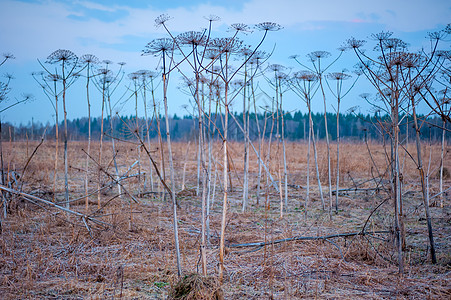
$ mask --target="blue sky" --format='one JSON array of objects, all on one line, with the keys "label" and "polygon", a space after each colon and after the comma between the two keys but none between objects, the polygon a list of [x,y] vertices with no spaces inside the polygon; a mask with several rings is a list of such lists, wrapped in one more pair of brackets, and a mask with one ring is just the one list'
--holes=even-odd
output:
[{"label": "blue sky", "polygon": [[[227,26],[234,23],[245,23],[251,25],[266,21],[277,22],[285,28],[281,31],[272,33],[265,42],[264,49],[269,50],[276,47],[270,62],[301,69],[287,57],[297,53],[303,57],[311,51],[322,50],[331,52],[333,57],[338,54],[337,48],[352,36],[366,40],[370,34],[386,30],[393,31],[395,36],[403,39],[415,49],[427,45],[427,32],[439,30],[451,21],[451,2],[446,0],[381,0],[377,1],[357,0],[324,0],[320,1],[288,0],[175,1],[105,0],[80,1],[46,0],[23,1],[15,0],[0,0],[0,53],[13,53],[17,59],[9,61],[0,68],[0,75],[11,73],[15,78],[11,84],[10,104],[23,93],[31,93],[36,97],[33,102],[15,107],[2,114],[2,120],[18,124],[26,124],[30,121],[53,122],[54,111],[50,103],[31,76],[31,72],[40,70],[37,59],[44,61],[51,52],[58,49],[68,49],[80,56],[89,53],[114,62],[126,62],[125,71],[129,73],[141,69],[155,69],[156,61],[150,57],[141,57],[141,52],[145,45],[153,39],[166,36],[162,29],[154,27],[154,19],[164,12],[174,18],[167,23],[175,34],[190,30],[198,30],[208,25],[204,17],[213,14],[222,18],[215,25],[215,35],[227,36]],[[87,116],[82,83],[72,86],[68,96],[68,118]],[[169,108],[171,113],[184,114],[181,106],[188,102],[188,96],[178,93],[175,88],[171,93]],[[343,109],[360,104],[357,95],[370,88],[363,83],[343,101]],[[304,105],[292,95],[288,95],[285,101],[287,110],[305,110]],[[351,53],[346,53],[340,63],[332,71],[338,71],[344,67],[351,69],[356,60]],[[243,37],[246,43],[254,44],[260,36],[259,31]],[[133,104],[121,107],[121,114],[133,114]],[[93,101],[93,116],[100,115],[100,104]],[[322,108],[319,100],[314,109],[321,112]],[[176,87],[178,79],[174,77],[172,84]],[[368,108],[362,103],[362,113]],[[240,110],[237,104],[234,109]],[[330,105],[327,110],[333,111]],[[446,45],[449,51],[449,41]]]}]

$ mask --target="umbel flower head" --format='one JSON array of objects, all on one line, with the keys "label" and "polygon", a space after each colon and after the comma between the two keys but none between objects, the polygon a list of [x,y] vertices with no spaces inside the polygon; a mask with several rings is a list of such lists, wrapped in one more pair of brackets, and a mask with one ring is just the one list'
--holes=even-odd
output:
[{"label": "umbel flower head", "polygon": [[334,80],[346,80],[352,77],[351,75],[341,72],[334,72],[327,75],[328,78]]},{"label": "umbel flower head", "polygon": [[299,71],[294,74],[294,77],[299,80],[303,81],[312,82],[316,81],[319,79],[318,75],[313,72],[309,71]]},{"label": "umbel flower head", "polygon": [[278,72],[282,71],[286,69],[285,67],[279,64],[272,64],[267,67],[272,71],[277,72]]},{"label": "umbel flower head", "polygon": [[237,31],[244,32],[250,32],[252,31],[248,25],[241,23],[234,23],[236,24],[232,24],[231,27],[232,28]]},{"label": "umbel flower head", "polygon": [[366,42],[365,40],[357,40],[357,39],[353,37],[349,39],[348,38],[347,43],[348,47],[353,49],[357,49],[363,46]]},{"label": "umbel flower head", "polygon": [[374,47],[374,50],[377,51],[385,50],[386,49],[392,51],[404,51],[408,48],[408,44],[400,39],[396,38],[386,38],[388,39],[381,40],[381,42]]},{"label": "umbel flower head", "polygon": [[63,49],[59,49],[50,54],[47,58],[47,63],[52,64],[58,63],[61,62],[66,64],[69,63],[76,63],[78,59],[78,58],[72,51]]},{"label": "umbel flower head", "polygon": [[214,38],[210,43],[210,48],[213,49],[217,50],[221,53],[235,53],[241,50],[242,46],[242,41],[239,40],[235,38]]},{"label": "umbel flower head", "polygon": [[380,42],[389,39],[393,34],[393,32],[387,31],[386,32],[382,31],[382,32],[370,35],[373,40],[380,41]]},{"label": "umbel flower head", "polygon": [[161,54],[165,54],[172,51],[173,49],[174,44],[172,39],[168,38],[160,38],[152,41],[148,43],[143,51],[142,55],[152,55],[157,56]]},{"label": "umbel flower head", "polygon": [[128,74],[128,77],[132,80],[134,81],[135,80],[139,79],[139,74],[137,72],[133,72],[133,73]]},{"label": "umbel flower head", "polygon": [[46,81],[50,81],[55,82],[59,81],[63,78],[60,75],[56,74],[50,74],[46,76],[45,79]]},{"label": "umbel flower head", "polygon": [[85,54],[81,56],[80,61],[81,63],[88,64],[96,64],[100,63],[100,61],[95,55],[89,54]]},{"label": "umbel flower head", "polygon": [[240,54],[247,58],[248,57],[253,54],[253,49],[252,51],[251,46],[247,45],[243,46],[240,50]]},{"label": "umbel flower head", "polygon": [[155,26],[158,27],[162,25],[164,25],[165,22],[171,19],[171,17],[170,16],[166,14],[163,14],[161,15],[155,19]]},{"label": "umbel flower head", "polygon": [[309,53],[307,56],[310,60],[314,62],[315,61],[322,58],[327,58],[331,56],[331,53],[326,51],[316,51]]},{"label": "umbel flower head", "polygon": [[176,38],[177,42],[181,44],[193,46],[196,46],[205,44],[206,38],[204,33],[203,32],[193,31],[189,31],[179,34]]},{"label": "umbel flower head", "polygon": [[254,26],[258,29],[264,31],[277,31],[282,29],[284,28],[280,25],[276,23],[270,22],[263,22],[256,25]]},{"label": "umbel flower head", "polygon": [[141,79],[145,79],[147,78],[154,77],[154,75],[151,76],[150,74],[153,73],[152,71],[148,70],[139,70],[135,72]]},{"label": "umbel flower head", "polygon": [[215,15],[211,15],[204,17],[205,19],[211,22],[218,21],[221,19],[221,18]]},{"label": "umbel flower head", "polygon": [[5,60],[10,59],[15,59],[15,56],[13,54],[8,52],[9,53],[3,53],[2,57],[3,56]]},{"label": "umbel flower head", "polygon": [[102,68],[99,70],[99,74],[103,75],[104,76],[110,76],[112,73],[112,71],[106,68]]},{"label": "umbel flower head", "polygon": [[251,60],[250,58],[250,63],[253,64],[259,64],[267,58],[270,56],[264,51],[256,51],[252,56]]}]

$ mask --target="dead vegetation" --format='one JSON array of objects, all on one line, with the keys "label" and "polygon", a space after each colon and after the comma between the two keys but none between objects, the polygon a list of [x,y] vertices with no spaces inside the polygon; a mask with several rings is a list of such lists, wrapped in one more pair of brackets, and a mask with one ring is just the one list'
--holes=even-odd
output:
[{"label": "dead vegetation", "polygon": [[[156,182],[152,192],[138,195],[136,191],[151,191],[148,168],[143,161],[141,168],[144,173],[122,180],[124,187],[138,200],[137,204],[128,196],[118,197],[116,187],[106,175],[102,176],[101,208],[97,207],[97,194],[90,196],[89,210],[85,212],[84,191],[84,142],[70,142],[69,147],[69,179],[70,199],[79,199],[71,203],[71,210],[87,215],[99,224],[17,194],[3,192],[9,203],[6,218],[2,215],[2,230],[0,242],[0,299],[178,299],[282,299],[305,298],[368,299],[394,298],[401,299],[448,299],[451,295],[451,224],[449,192],[445,196],[443,209],[431,201],[431,211],[436,242],[438,264],[430,264],[426,225],[416,167],[406,158],[403,169],[406,242],[405,249],[406,271],[401,277],[397,271],[393,231],[393,203],[385,200],[383,187],[375,188],[374,174],[365,145],[357,143],[342,144],[341,157],[342,190],[338,191],[340,198],[340,212],[331,216],[323,210],[315,186],[308,208],[304,207],[307,144],[289,142],[287,149],[289,180],[289,208],[282,219],[279,214],[279,195],[270,187],[262,191],[260,203],[255,203],[256,157],[251,154],[249,210],[241,212],[241,179],[243,168],[239,143],[230,143],[233,165],[225,243],[226,247],[224,281],[222,285],[217,282],[221,207],[221,181],[217,182],[215,199],[211,199],[210,240],[206,251],[208,276],[201,276],[200,248],[201,196],[196,196],[196,148],[191,146],[187,166],[187,190],[178,191],[179,232],[183,276],[178,279],[172,227],[172,210],[169,197],[163,198]],[[23,169],[37,142],[13,142],[4,144],[5,170],[11,188],[42,199],[52,200],[53,158],[54,144],[46,140],[23,173]],[[117,156],[121,175],[133,165],[139,147],[119,142]],[[174,143],[175,186],[180,190],[186,144]],[[56,204],[64,204],[64,171],[61,165],[57,178]],[[385,163],[383,146],[375,143],[370,145],[376,164],[382,168]],[[98,166],[91,163],[89,189],[96,190]],[[433,146],[431,159],[436,168],[440,155],[440,146]],[[104,170],[112,173],[110,161],[113,154],[106,149]],[[437,182],[431,179],[430,197],[439,193]],[[98,145],[93,143],[91,152],[98,152]],[[436,170],[431,167],[431,177],[435,177]],[[220,151],[221,144],[215,144],[215,151]],[[327,164],[321,163],[322,175]],[[251,244],[241,248],[236,244]],[[451,168],[447,159],[445,169]],[[446,177],[445,187],[451,183]]]}]

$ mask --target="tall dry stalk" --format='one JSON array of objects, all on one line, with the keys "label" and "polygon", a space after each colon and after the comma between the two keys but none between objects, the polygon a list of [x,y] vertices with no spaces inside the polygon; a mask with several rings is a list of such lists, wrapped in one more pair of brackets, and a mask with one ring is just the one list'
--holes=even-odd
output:
[{"label": "tall dry stalk", "polygon": [[326,142],[327,164],[328,168],[327,175],[328,173],[329,201],[329,215],[331,218],[331,212],[333,199],[332,194],[332,179],[331,166],[330,145],[328,125],[327,118],[327,110],[326,95],[323,82],[324,74],[330,67],[336,63],[341,56],[345,48],[341,48],[340,53],[333,61],[324,67],[322,65],[322,60],[331,56],[331,53],[324,51],[315,51],[308,54],[307,56],[309,59],[312,67],[308,67],[299,60],[297,55],[291,56],[298,64],[310,71],[315,73],[318,77],[319,84],[319,88],[321,92],[323,100],[324,114],[324,123]]},{"label": "tall dry stalk", "polygon": [[59,126],[58,101],[60,92],[58,91],[57,84],[61,77],[56,74],[50,74],[44,75],[44,72],[33,72],[32,75],[35,80],[42,88],[44,93],[49,100],[55,112],[55,141],[54,164],[52,196],[52,201],[55,202],[56,198],[56,191],[57,173],[58,163],[59,141]]},{"label": "tall dry stalk", "polygon": [[[118,194],[121,199],[122,197],[122,186],[119,181],[120,176],[119,174],[119,170],[117,161],[117,157],[116,144],[114,136],[114,121],[117,115],[113,111],[115,107],[112,103],[112,97],[117,88],[120,84],[124,76],[122,69],[125,63],[122,62],[118,63],[121,66],[117,72],[115,77],[106,78],[107,82],[106,98],[109,110],[109,117],[108,117],[110,125],[111,144],[112,148],[113,156],[113,161],[115,172],[115,178],[117,183],[116,185],[118,190]],[[132,203],[130,200],[130,205]],[[136,132],[139,134],[139,131]]]},{"label": "tall dry stalk", "polygon": [[[173,217],[173,222],[174,240],[175,246],[177,271],[179,278],[182,274],[181,263],[181,258],[179,242],[178,225],[176,192],[172,149],[171,144],[170,128],[167,99],[168,84],[171,67],[173,60],[174,49],[175,45],[173,39],[165,38],[159,38],[147,44],[143,54],[149,54],[157,56],[161,56],[163,70],[162,71],[163,102],[165,115],[166,129],[166,140],[167,144],[170,173],[171,187],[171,194]],[[164,23],[170,19],[167,15],[161,15],[155,20],[157,26],[162,26],[167,30],[166,24]],[[166,62],[168,58],[170,62]]]},{"label": "tall dry stalk", "polygon": [[[277,169],[279,174],[279,187],[280,209],[280,217],[284,216],[283,215],[283,207],[285,206],[286,211],[288,207],[288,179],[286,155],[285,138],[285,130],[283,104],[282,100],[283,98],[283,94],[285,91],[283,87],[286,83],[288,76],[283,72],[286,68],[277,64],[273,64],[269,66],[269,70],[272,71],[274,76],[272,80],[268,80],[275,92],[274,103],[275,101],[276,117],[273,121],[277,121],[276,135],[277,137],[278,153],[280,149],[280,144],[282,144],[282,157],[278,157],[277,161],[278,165]],[[282,176],[281,171],[280,160],[282,160],[283,168],[283,189],[282,186]]]},{"label": "tall dry stalk", "polygon": [[225,228],[227,219],[228,197],[228,184],[227,180],[228,172],[228,123],[230,99],[229,98],[229,90],[231,81],[237,73],[247,62],[262,44],[267,35],[268,31],[273,31],[280,30],[282,27],[277,24],[269,22],[257,24],[257,29],[264,31],[264,34],[258,45],[254,48],[253,52],[246,61],[233,71],[229,69],[230,59],[232,54],[241,48],[241,42],[236,40],[236,34],[241,31],[247,31],[248,29],[246,25],[242,24],[235,24],[234,28],[236,31],[235,37],[230,38],[213,39],[212,44],[219,52],[219,59],[221,59],[222,65],[222,69],[217,75],[220,77],[224,84],[224,122],[223,145],[223,171],[224,189],[223,208],[221,222],[221,226],[219,256],[219,279],[222,283],[224,274],[225,234]]},{"label": "tall dry stalk", "polygon": [[85,177],[84,185],[85,187],[85,210],[88,211],[89,207],[89,182],[88,178],[89,174],[89,163],[91,159],[90,151],[91,149],[91,109],[90,94],[89,90],[92,73],[92,69],[95,65],[99,63],[99,59],[95,56],[91,54],[84,54],[80,59],[81,63],[86,64],[86,94],[88,113],[88,142],[86,154]]},{"label": "tall dry stalk", "polygon": [[[115,116],[113,113],[113,106],[111,103],[111,97],[117,89],[123,78],[124,74],[122,70],[125,63],[119,63],[120,67],[118,71],[114,74],[110,67],[113,62],[108,60],[101,61],[106,66],[99,70],[96,76],[95,85],[102,95],[101,115],[99,151],[97,165],[98,163],[97,178],[97,199],[98,209],[101,209],[101,193],[102,179],[103,157],[103,143],[105,131],[105,115],[109,116],[108,119],[111,130],[110,136],[113,136],[113,119]],[[115,138],[112,138],[113,161],[115,169],[117,186],[119,197],[122,197],[122,187],[118,180],[119,175],[116,158]]]},{"label": "tall dry stalk", "polygon": [[[0,113],[0,166],[1,170],[0,179],[0,184],[5,186],[6,181],[5,177],[3,155],[3,148],[2,127],[2,123],[1,114],[11,108],[27,100],[26,98],[22,100],[16,102],[12,104],[8,104],[4,108],[3,105],[8,99],[8,94],[10,91],[10,83],[13,76],[7,73],[6,78],[7,78],[6,82],[0,82],[0,106],[1,104]],[[7,199],[3,191],[1,191],[3,211],[4,219],[7,215]],[[3,59],[0,63],[0,67],[5,64],[7,60],[11,59],[15,59],[14,55],[10,54],[11,53],[3,54]],[[0,215],[0,234],[2,231],[2,223],[1,212]]]},{"label": "tall dry stalk", "polygon": [[[145,139],[141,134],[139,118],[138,113],[138,95],[139,91],[143,88],[140,84],[140,76],[139,72],[134,72],[127,75],[132,82],[132,87],[133,85],[132,93],[131,97],[134,97],[135,103],[135,126],[134,131],[144,139]],[[138,156],[137,161],[138,175],[137,180],[138,178],[138,195],[141,195],[142,191],[141,186],[141,152],[138,148]]]},{"label": "tall dry stalk", "polygon": [[[309,146],[311,141],[312,142],[315,165],[316,174],[320,198],[321,198],[322,209],[325,210],[325,203],[322,190],[320,176],[319,171],[316,141],[314,130],[314,126],[313,122],[312,113],[311,103],[314,95],[317,90],[318,80],[319,82],[318,76],[316,73],[309,71],[301,71],[295,73],[292,77],[290,81],[290,86],[293,92],[300,97],[302,101],[304,101],[306,105],[308,110],[309,128]],[[307,156],[310,157],[310,149]]]},{"label": "tall dry stalk", "polygon": [[[150,123],[151,121],[148,115],[147,95],[148,85],[148,79],[150,79],[151,87],[151,94],[154,98],[153,78],[157,76],[156,72],[154,72],[147,70],[140,70],[136,72],[140,75],[142,95],[143,105],[144,110],[146,135],[147,143],[150,150],[151,145],[150,134]],[[148,176],[150,179],[150,189],[152,193],[154,188],[153,177],[153,172],[152,163],[149,158],[149,172]]]},{"label": "tall dry stalk", "polygon": [[[339,183],[340,185],[340,105],[343,98],[349,93],[356,83],[359,77],[358,75],[353,83],[347,90],[343,91],[343,81],[352,77],[344,72],[335,72],[327,75],[330,80],[336,80],[335,92],[329,85],[331,92],[337,100],[336,117],[336,130],[337,138],[336,136],[337,148],[336,175],[336,184],[335,207],[335,212],[338,213]],[[331,202],[330,210],[332,210],[332,204]]]},{"label": "tall dry stalk", "polygon": [[62,85],[62,98],[63,104],[64,126],[63,143],[64,141],[64,170],[65,178],[64,182],[65,190],[65,200],[67,210],[70,206],[69,197],[68,172],[68,140],[67,117],[66,94],[67,90],[74,82],[78,77],[76,70],[78,61],[78,57],[70,50],[59,49],[51,53],[47,58],[46,63],[51,64],[58,64],[60,67],[60,69],[56,68],[54,73],[50,72],[43,64],[39,62],[45,71],[51,76],[60,72],[60,77]]}]

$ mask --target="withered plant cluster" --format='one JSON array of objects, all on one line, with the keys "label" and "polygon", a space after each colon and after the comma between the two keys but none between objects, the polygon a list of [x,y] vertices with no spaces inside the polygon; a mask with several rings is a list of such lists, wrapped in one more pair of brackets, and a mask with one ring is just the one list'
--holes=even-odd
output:
[{"label": "withered plant cluster", "polygon": [[[118,298],[144,296],[149,298],[200,299],[283,297],[349,297],[349,290],[357,289],[354,297],[398,297],[449,296],[449,192],[449,164],[446,135],[450,124],[451,52],[440,48],[448,42],[451,26],[430,35],[430,48],[410,53],[406,43],[385,32],[372,35],[373,50],[364,49],[366,41],[350,38],[335,57],[327,51],[314,51],[303,57],[295,54],[291,57],[301,69],[297,71],[269,62],[271,55],[262,49],[267,36],[283,28],[273,22],[263,22],[252,27],[240,23],[231,25],[228,37],[216,37],[212,24],[220,18],[209,15],[207,28],[175,34],[170,28],[170,17],[162,14],[154,22],[167,36],[153,40],[143,47],[142,55],[156,57],[157,65],[125,75],[123,62],[118,67],[89,53],[79,57],[70,50],[57,50],[39,63],[43,70],[32,74],[55,111],[55,143],[45,142],[46,131],[39,142],[7,142],[7,161],[3,160],[3,147],[0,139],[2,209],[0,250],[3,254],[0,278],[3,282],[0,294],[33,297],[68,294]],[[380,132],[382,144],[367,139],[357,144],[340,142],[340,104],[363,76],[374,86],[375,94],[362,94],[360,98],[373,106],[377,121],[373,124]],[[169,111],[171,78],[176,75],[183,78],[179,88],[190,97],[192,119],[196,124],[194,139],[186,143],[172,142]],[[67,94],[76,81],[85,81],[88,124],[88,142],[70,142],[67,123]],[[293,93],[308,111],[308,140],[304,143],[287,142],[284,103],[287,93]],[[420,133],[432,115],[441,117],[442,142],[437,146]],[[91,138],[91,107],[94,103],[101,105],[101,133],[98,141]],[[354,71],[332,71],[345,51],[353,52],[358,61]],[[0,86],[0,113],[30,98],[4,105],[9,88],[10,75]],[[324,107],[324,123],[313,124],[312,102],[320,99]],[[118,114],[125,102],[133,102],[136,114],[128,122]],[[46,276],[55,282],[59,272],[69,282],[65,288],[43,283]],[[328,128],[327,110],[331,105],[336,112],[336,128]],[[441,276],[419,275],[430,262]],[[260,35],[255,45],[247,45],[243,39],[248,34]],[[242,143],[229,141],[232,130],[244,136]],[[125,125],[127,140],[120,139],[116,124]],[[129,79],[125,95],[117,95],[124,78]],[[323,125],[327,137],[321,142],[315,130]],[[234,114],[232,107],[238,102],[243,106],[242,116]],[[425,117],[418,114],[419,105],[427,106],[430,112]],[[63,134],[59,132],[61,104],[64,122]],[[409,130],[414,130],[415,141],[409,141]],[[14,56],[6,54],[0,66]],[[23,295],[13,289],[19,286],[23,288]],[[331,138],[330,131],[336,131],[336,141]],[[30,224],[19,224],[28,217]],[[262,104],[261,96],[271,100]],[[421,241],[426,232],[428,243]],[[40,210],[49,211],[43,218]],[[152,140],[151,131],[158,133]],[[18,281],[21,275],[27,282]]]}]

